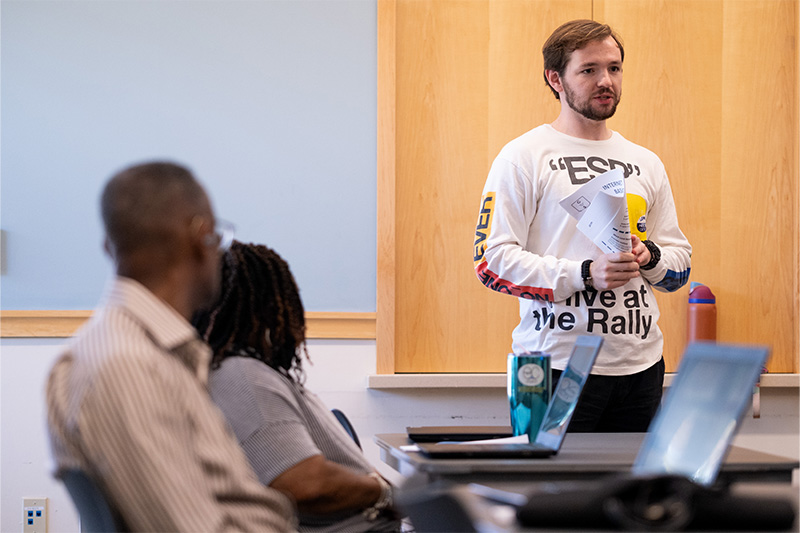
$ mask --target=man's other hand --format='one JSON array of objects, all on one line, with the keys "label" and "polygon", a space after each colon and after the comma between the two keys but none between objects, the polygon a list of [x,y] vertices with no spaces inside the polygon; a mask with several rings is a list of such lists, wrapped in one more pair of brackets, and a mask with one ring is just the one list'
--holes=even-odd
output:
[{"label": "man's other hand", "polygon": [[[646,264],[649,260],[650,253],[636,236],[632,252],[602,254],[591,263],[590,272],[594,288],[598,290],[613,289],[624,285],[630,280],[640,276],[639,269],[640,264]],[[643,251],[639,250],[637,256],[636,250],[640,247]],[[646,256],[646,261],[641,259]]]},{"label": "man's other hand", "polygon": [[632,252],[636,258],[636,262],[637,262],[639,266],[647,265],[650,261],[652,256],[649,250],[646,245],[642,242],[638,236],[631,234],[632,246]]}]

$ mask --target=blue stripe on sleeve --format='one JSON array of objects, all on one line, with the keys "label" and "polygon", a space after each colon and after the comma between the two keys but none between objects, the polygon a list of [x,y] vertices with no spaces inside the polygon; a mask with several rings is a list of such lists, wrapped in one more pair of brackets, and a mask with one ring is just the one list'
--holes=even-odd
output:
[{"label": "blue stripe on sleeve", "polygon": [[668,269],[663,279],[654,285],[668,292],[674,292],[687,283],[691,269],[689,268],[679,273]]}]

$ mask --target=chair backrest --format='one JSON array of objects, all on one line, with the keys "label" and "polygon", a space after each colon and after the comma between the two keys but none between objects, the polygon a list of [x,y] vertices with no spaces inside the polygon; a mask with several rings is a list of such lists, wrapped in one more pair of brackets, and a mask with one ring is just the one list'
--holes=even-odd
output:
[{"label": "chair backrest", "polygon": [[360,449],[361,447],[360,442],[356,432],[349,420],[343,412],[338,409],[332,409],[331,411],[344,428],[349,435],[357,445]]},{"label": "chair backrest", "polygon": [[116,512],[99,487],[86,473],[79,469],[68,469],[59,473],[58,477],[65,485],[79,513],[81,530],[85,533],[118,532],[124,532],[128,531],[120,515]]}]

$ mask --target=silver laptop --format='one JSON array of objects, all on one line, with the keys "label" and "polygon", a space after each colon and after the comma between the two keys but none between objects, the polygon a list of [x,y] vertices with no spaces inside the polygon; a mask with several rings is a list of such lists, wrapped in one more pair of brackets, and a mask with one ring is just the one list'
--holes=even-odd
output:
[{"label": "silver laptop", "polygon": [[651,423],[632,468],[632,474],[611,476],[597,480],[551,483],[528,494],[528,500],[517,509],[517,518],[522,526],[592,528],[678,531],[689,525],[696,529],[753,530],[787,529],[794,521],[795,513],[790,501],[729,499],[726,492],[705,489],[714,483],[752,395],[753,387],[768,357],[769,348],[757,346],[738,346],[704,342],[688,345],[676,375],[657,414]]},{"label": "silver laptop", "polygon": [[602,338],[595,336],[578,336],[566,367],[554,391],[545,413],[535,441],[531,443],[487,443],[483,444],[431,443],[417,443],[422,454],[432,458],[533,458],[548,457],[556,454],[560,448],[582,391],[602,345]]},{"label": "silver laptop", "polygon": [[713,484],[752,396],[752,391],[768,358],[769,348],[760,346],[744,346],[699,342],[687,347],[676,375],[662,405],[649,427],[632,469],[633,475],[680,474],[705,487]]}]

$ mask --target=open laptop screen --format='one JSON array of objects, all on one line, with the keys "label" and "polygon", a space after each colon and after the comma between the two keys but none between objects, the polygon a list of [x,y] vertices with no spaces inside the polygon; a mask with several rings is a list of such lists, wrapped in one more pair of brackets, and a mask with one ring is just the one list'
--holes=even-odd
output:
[{"label": "open laptop screen", "polygon": [[517,443],[501,442],[476,444],[464,443],[455,444],[443,442],[437,444],[423,443],[418,444],[420,452],[429,457],[452,458],[467,457],[504,458],[531,458],[548,457],[555,454],[561,447],[567,428],[580,396],[603,342],[602,337],[582,335],[577,337],[566,368],[563,372],[545,413],[535,443]]},{"label": "open laptop screen", "polygon": [[702,485],[710,485],[714,482],[752,394],[753,387],[768,356],[769,348],[724,345],[711,343],[694,343],[687,348],[676,376],[658,413],[651,424],[633,467],[634,474],[682,474]]},{"label": "open laptop screen", "polygon": [[558,450],[563,442],[568,426],[579,400],[581,393],[588,378],[603,342],[600,336],[578,336],[567,364],[555,389],[544,416],[536,438],[535,442],[543,446]]}]

